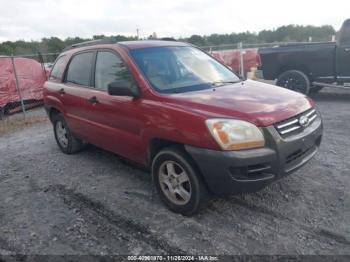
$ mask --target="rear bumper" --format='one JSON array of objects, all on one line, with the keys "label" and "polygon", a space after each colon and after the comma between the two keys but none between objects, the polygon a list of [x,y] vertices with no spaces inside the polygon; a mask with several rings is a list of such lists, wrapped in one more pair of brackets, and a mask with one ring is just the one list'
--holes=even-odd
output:
[{"label": "rear bumper", "polygon": [[273,126],[266,127],[262,128],[265,138],[266,144],[264,148],[238,151],[219,151],[211,150],[189,146],[185,146],[186,150],[192,157],[198,166],[204,177],[206,183],[212,192],[219,195],[226,194],[246,193],[260,190],[272,182],[281,178],[297,170],[309,161],[316,153],[320,145],[322,138],[323,128],[321,118],[318,118],[308,127],[301,133],[284,139],[279,134]]}]

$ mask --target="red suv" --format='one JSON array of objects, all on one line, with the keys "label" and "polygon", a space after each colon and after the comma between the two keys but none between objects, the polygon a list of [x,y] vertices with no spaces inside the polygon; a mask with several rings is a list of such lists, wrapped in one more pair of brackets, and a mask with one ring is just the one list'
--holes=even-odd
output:
[{"label": "red suv", "polygon": [[206,53],[189,44],[169,41],[146,41],[114,42],[104,40],[75,45],[64,51],[56,60],[49,79],[45,85],[44,95],[45,107],[54,127],[55,138],[60,149],[65,153],[70,154],[79,151],[84,143],[91,143],[150,168],[155,186],[162,200],[171,210],[187,215],[195,213],[206,201],[210,193],[221,195],[256,191],[299,168],[314,156],[321,142],[322,134],[322,120],[312,100],[301,94],[266,84],[242,79],[225,66]]}]

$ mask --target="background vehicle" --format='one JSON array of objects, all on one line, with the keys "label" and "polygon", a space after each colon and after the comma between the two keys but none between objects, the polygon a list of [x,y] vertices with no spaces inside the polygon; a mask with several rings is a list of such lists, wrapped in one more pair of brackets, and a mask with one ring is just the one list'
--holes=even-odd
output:
[{"label": "background vehicle", "polygon": [[[240,50],[235,49],[233,50],[226,50],[212,51],[211,54],[212,55],[221,62],[227,66],[228,66],[233,69],[232,70],[238,74],[240,73],[240,58],[241,60],[240,54]],[[256,67],[257,63],[256,58],[257,60],[257,49],[255,48],[249,48],[243,50],[242,58],[243,60],[243,72],[245,77],[248,71],[250,71],[252,67]]]},{"label": "background vehicle", "polygon": [[277,85],[306,94],[311,92],[320,90],[323,86],[350,88],[348,84],[350,81],[350,19],[344,22],[342,27],[337,36],[336,43],[331,42],[325,43],[313,43],[293,44],[270,48],[259,49],[261,64],[259,68],[262,72],[263,78],[269,80],[273,80],[277,79]]},{"label": "background vehicle", "polygon": [[53,124],[57,144],[64,153],[71,154],[79,151],[85,141],[115,153],[150,168],[155,185],[161,199],[171,210],[187,215],[195,213],[205,203],[209,193],[222,194],[253,192],[296,170],[309,161],[316,154],[322,138],[322,123],[313,101],[298,93],[253,81],[244,81],[225,66],[197,48],[184,43],[165,41],[136,41],[113,43],[99,41],[76,45],[62,53],[56,61],[44,90],[45,107]]},{"label": "background vehicle", "polygon": [[6,56],[0,56],[0,117],[12,110],[16,110],[20,105],[21,97],[24,102],[27,105],[34,102],[42,101],[43,95],[43,86],[46,80],[46,73],[43,69],[41,64],[32,59],[15,57],[14,62],[18,79],[19,86],[17,86],[14,72],[14,68],[10,57]]}]

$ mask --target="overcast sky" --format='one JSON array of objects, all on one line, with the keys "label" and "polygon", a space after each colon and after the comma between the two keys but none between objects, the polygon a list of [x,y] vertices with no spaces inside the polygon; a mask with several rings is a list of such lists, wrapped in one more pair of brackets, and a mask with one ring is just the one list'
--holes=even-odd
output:
[{"label": "overcast sky", "polygon": [[195,34],[228,33],[246,31],[258,31],[264,29],[272,29],[285,24],[319,25],[332,24],[337,30],[346,18],[350,18],[350,0],[342,0],[325,1],[317,0],[294,0],[290,1],[276,0],[181,0],[97,0],[93,1],[85,0],[0,0],[0,42],[8,40],[38,40],[43,37],[56,36],[63,38],[70,36],[90,37],[97,34],[113,35],[117,34],[130,35],[136,35],[136,28],[140,28],[140,37],[146,37],[155,31],[159,37],[171,36],[177,37]]}]

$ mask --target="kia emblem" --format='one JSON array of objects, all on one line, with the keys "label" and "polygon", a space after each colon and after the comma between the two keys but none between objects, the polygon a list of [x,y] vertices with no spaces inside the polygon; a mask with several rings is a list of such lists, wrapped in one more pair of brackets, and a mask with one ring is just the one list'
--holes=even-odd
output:
[{"label": "kia emblem", "polygon": [[309,124],[309,118],[305,116],[301,116],[299,119],[299,124],[304,127],[308,126]]}]

